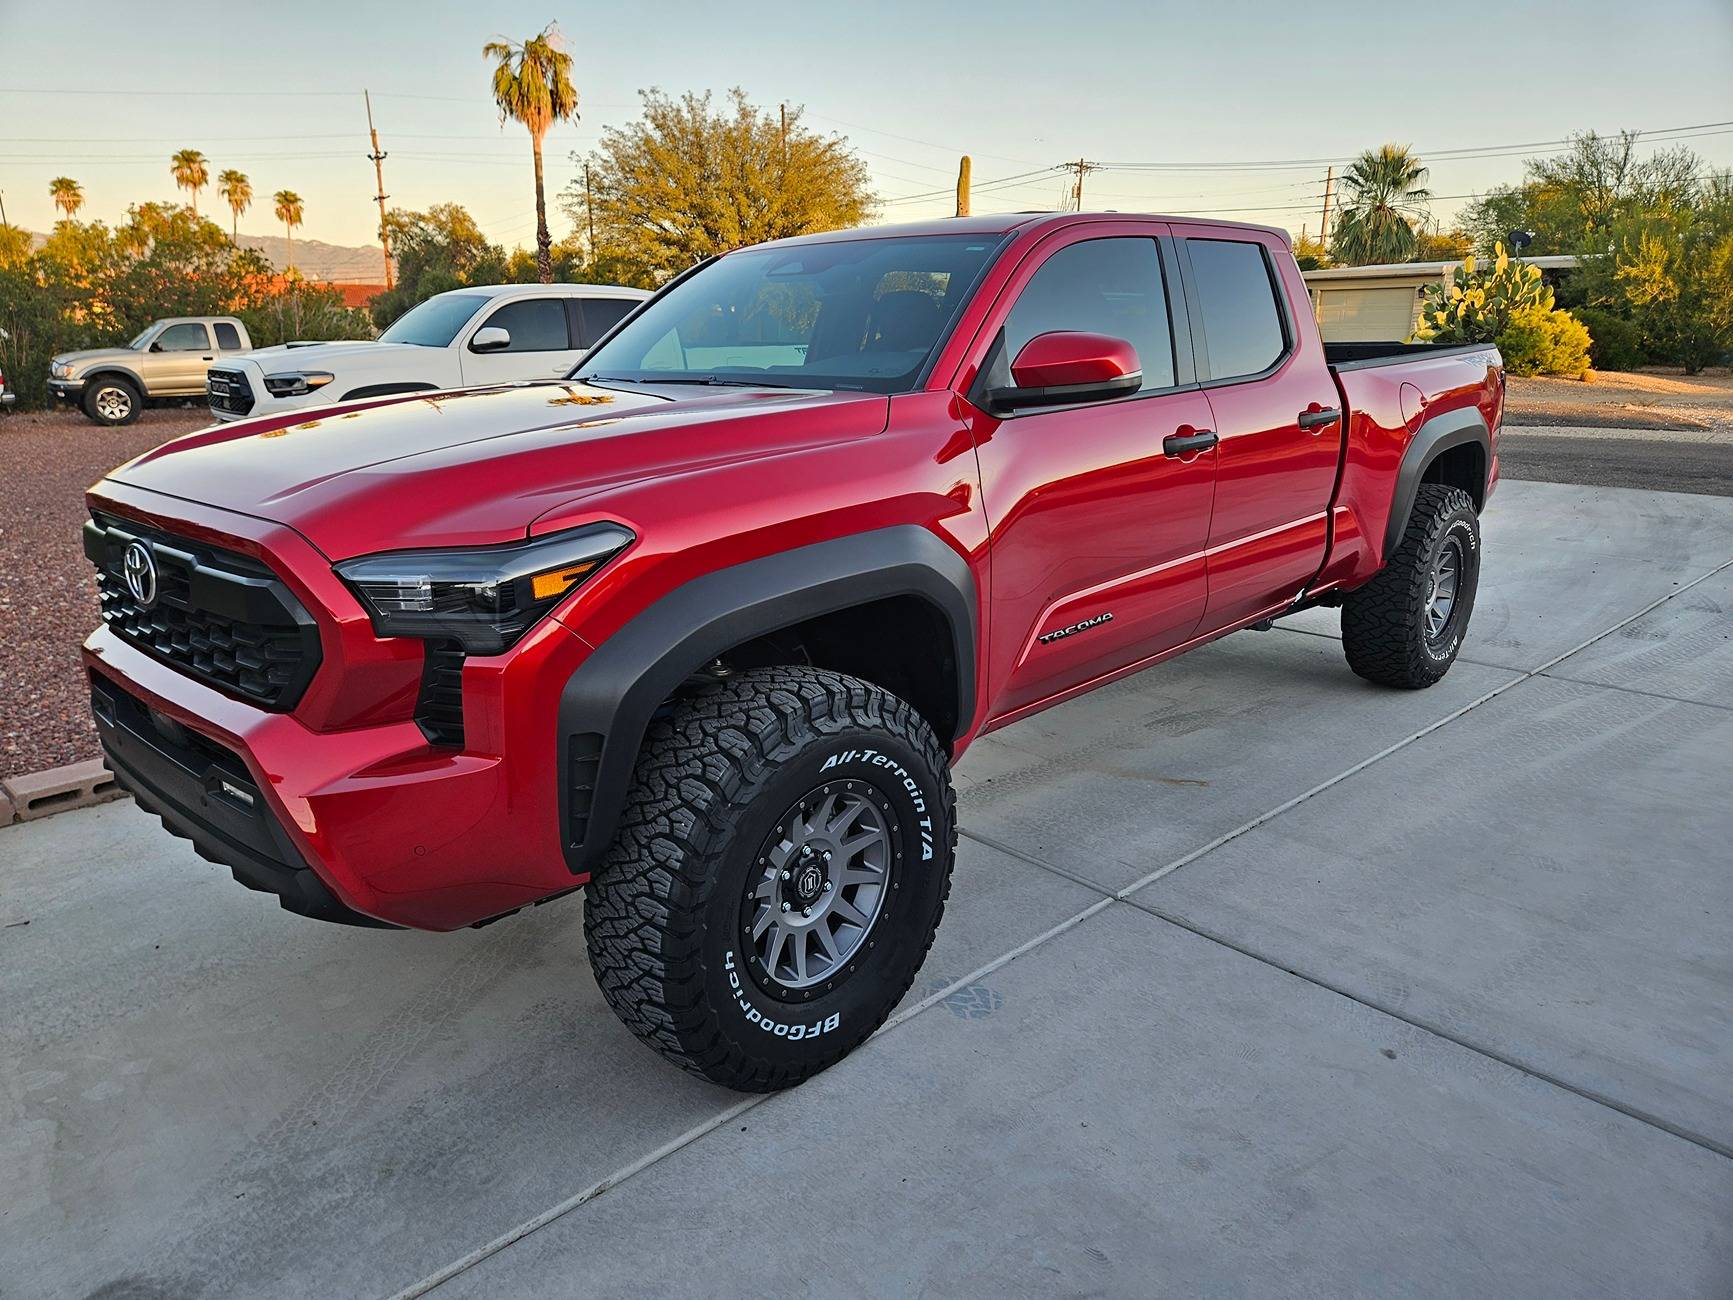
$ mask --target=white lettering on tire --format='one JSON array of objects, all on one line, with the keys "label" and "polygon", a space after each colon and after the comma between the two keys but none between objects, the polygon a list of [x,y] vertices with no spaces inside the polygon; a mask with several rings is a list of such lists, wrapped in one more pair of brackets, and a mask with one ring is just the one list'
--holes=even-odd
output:
[{"label": "white lettering on tire", "polygon": [[840,1013],[832,1013],[820,1022],[805,1025],[780,1022],[764,1015],[746,998],[743,985],[731,949],[724,953],[724,967],[727,972],[730,990],[749,1023],[763,1031],[792,1042],[804,1041],[835,1030],[840,1026]]}]

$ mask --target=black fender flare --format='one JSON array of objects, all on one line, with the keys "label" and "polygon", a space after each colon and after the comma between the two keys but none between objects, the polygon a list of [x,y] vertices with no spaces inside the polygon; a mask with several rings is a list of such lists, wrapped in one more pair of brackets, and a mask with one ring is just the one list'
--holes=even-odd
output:
[{"label": "black fender flare", "polygon": [[902,525],[820,542],[713,571],[688,582],[661,597],[601,643],[567,680],[558,704],[557,772],[560,836],[568,866],[577,875],[595,870],[611,845],[647,727],[655,711],[694,672],[733,647],[817,616],[888,597],[915,596],[934,605],[950,629],[958,703],[957,735],[967,730],[974,714],[978,599],[972,572],[963,557],[936,534],[918,525]]},{"label": "black fender flare", "polygon": [[362,386],[344,393],[339,401],[347,401],[392,395],[439,391],[436,385],[423,382],[395,382]]},{"label": "black fender flare", "polygon": [[[1408,522],[1420,484],[1428,467],[1442,452],[1470,443],[1480,445],[1483,453],[1484,474],[1489,474],[1492,461],[1491,436],[1483,415],[1478,408],[1468,407],[1443,413],[1423,422],[1407,447],[1397,471],[1390,514],[1387,521],[1383,542],[1382,557],[1387,562],[1399,544]],[[1485,501],[1485,484],[1483,480],[1478,497]]]},{"label": "black fender flare", "polygon": [[150,394],[147,386],[139,375],[124,365],[104,363],[94,368],[87,375],[83,376],[84,389],[80,392],[80,397],[87,393],[95,383],[106,377],[116,377],[124,379],[136,390],[142,402],[149,400]]}]

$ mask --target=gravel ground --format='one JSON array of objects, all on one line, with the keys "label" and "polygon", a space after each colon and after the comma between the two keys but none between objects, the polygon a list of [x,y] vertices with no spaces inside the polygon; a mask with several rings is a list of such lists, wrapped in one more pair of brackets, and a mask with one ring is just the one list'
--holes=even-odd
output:
[{"label": "gravel ground", "polygon": [[4,467],[0,503],[0,685],[0,777],[24,774],[98,756],[77,647],[99,618],[92,572],[80,546],[79,531],[86,514],[82,491],[111,468],[172,437],[206,426],[209,418],[200,409],[174,408],[146,411],[134,425],[108,430],[73,412],[0,416],[0,467]]},{"label": "gravel ground", "polygon": [[1509,425],[1597,427],[1617,429],[1694,430],[1733,431],[1733,373],[1725,368],[1712,368],[1692,377],[1677,369],[1656,367],[1632,372],[1593,372],[1583,381],[1544,377],[1510,377],[1504,421]]}]

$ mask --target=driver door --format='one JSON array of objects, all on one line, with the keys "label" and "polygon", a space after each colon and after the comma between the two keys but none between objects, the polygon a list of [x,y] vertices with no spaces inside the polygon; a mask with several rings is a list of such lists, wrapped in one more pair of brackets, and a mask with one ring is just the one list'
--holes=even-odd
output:
[{"label": "driver door", "polygon": [[206,325],[201,322],[183,321],[167,326],[151,344],[146,373],[151,396],[202,394],[205,388],[206,373],[215,356]]},{"label": "driver door", "polygon": [[[573,340],[564,299],[554,297],[515,299],[502,304],[481,319],[461,346],[461,365],[463,385],[470,386],[562,377],[575,365],[584,352]],[[493,351],[477,351],[475,337],[488,326],[506,330],[510,337],[509,345]]]},{"label": "driver door", "polygon": [[986,364],[993,384],[1009,381],[1009,363],[1031,338],[1052,331],[1084,331],[1124,339],[1136,348],[1144,376],[1140,390],[1123,397],[981,421],[977,449],[991,541],[990,718],[1003,719],[1177,647],[1193,636],[1203,616],[1207,596],[1205,558],[1216,473],[1214,447],[1179,450],[1172,441],[1211,431],[1210,404],[1195,384],[1179,282],[1165,225],[1119,222],[1071,228],[1041,246],[1018,268],[988,323]]}]

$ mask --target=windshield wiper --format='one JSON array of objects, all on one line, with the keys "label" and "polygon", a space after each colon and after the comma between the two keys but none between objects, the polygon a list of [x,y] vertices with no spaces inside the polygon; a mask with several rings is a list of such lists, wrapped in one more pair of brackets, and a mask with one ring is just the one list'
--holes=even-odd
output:
[{"label": "windshield wiper", "polygon": [[762,380],[741,378],[727,378],[712,374],[703,376],[656,378],[643,379],[632,381],[650,384],[753,387],[783,387]]}]

